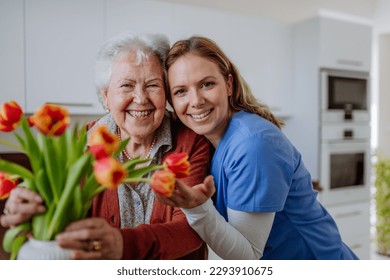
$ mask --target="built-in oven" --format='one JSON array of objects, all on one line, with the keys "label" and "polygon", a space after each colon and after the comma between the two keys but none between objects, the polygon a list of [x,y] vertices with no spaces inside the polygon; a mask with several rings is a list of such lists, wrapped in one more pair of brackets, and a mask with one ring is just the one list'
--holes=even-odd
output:
[{"label": "built-in oven", "polygon": [[370,108],[369,73],[363,72],[341,70],[329,69],[321,69],[320,73],[321,77],[321,106],[322,122],[334,122],[347,121],[368,122],[370,119]]},{"label": "built-in oven", "polygon": [[320,196],[323,203],[327,205],[339,205],[345,203],[355,202],[367,200],[370,194],[369,188],[370,184],[371,152],[369,136],[370,129],[368,125],[364,126],[352,123],[350,124],[341,124],[327,125],[323,126],[322,133],[321,153],[322,161],[320,165],[320,182],[322,189]]}]

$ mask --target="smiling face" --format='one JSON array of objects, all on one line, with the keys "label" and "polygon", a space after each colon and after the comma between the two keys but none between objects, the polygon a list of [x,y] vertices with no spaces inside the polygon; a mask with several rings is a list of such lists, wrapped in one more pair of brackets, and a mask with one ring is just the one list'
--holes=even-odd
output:
[{"label": "smiling face", "polygon": [[182,122],[198,134],[206,136],[211,142],[216,147],[225,130],[232,112],[229,105],[228,98],[231,94],[232,90],[232,78],[231,76],[226,80],[219,71],[216,64],[202,57],[196,55],[188,54],[177,59],[170,67],[168,71],[168,78],[172,103],[176,113]]},{"label": "smiling face", "polygon": [[120,127],[123,139],[129,137],[141,138],[145,138],[152,135],[155,130],[159,127],[164,117],[166,100],[165,95],[162,65],[157,57],[150,55],[148,59],[143,59],[141,63],[137,63],[137,54],[133,52],[128,54],[119,56],[113,63],[111,77],[108,87],[103,92],[103,98],[105,106],[109,109],[117,125]]}]

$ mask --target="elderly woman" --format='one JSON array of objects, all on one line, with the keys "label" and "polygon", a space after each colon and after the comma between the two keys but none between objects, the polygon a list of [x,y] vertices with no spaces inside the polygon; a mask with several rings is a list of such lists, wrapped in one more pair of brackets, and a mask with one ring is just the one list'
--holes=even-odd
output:
[{"label": "elderly woman", "polygon": [[[210,146],[204,138],[197,135],[174,119],[170,112],[166,111],[166,72],[164,63],[169,46],[168,40],[161,35],[134,36],[130,34],[122,34],[105,43],[98,55],[96,65],[96,85],[100,99],[107,112],[105,116],[87,126],[89,134],[99,125],[106,125],[110,131],[117,134],[120,139],[130,138],[128,145],[119,157],[122,162],[135,157],[148,158],[155,158],[154,163],[161,163],[167,155],[173,152],[188,152],[191,165],[191,175],[185,179],[188,185],[194,185],[202,182],[208,171]],[[58,244],[63,247],[73,249],[73,259],[206,259],[208,249],[198,235],[192,230],[180,209],[165,205],[154,198],[154,194],[148,183],[141,182],[135,185],[123,184],[116,190],[106,190],[94,200],[91,218],[75,222],[57,237]],[[45,210],[41,203],[41,199],[36,194],[24,189],[17,188],[12,193],[6,204],[7,214],[1,217],[1,224],[8,227],[29,219],[34,214]],[[90,240],[94,240],[93,247]]]}]

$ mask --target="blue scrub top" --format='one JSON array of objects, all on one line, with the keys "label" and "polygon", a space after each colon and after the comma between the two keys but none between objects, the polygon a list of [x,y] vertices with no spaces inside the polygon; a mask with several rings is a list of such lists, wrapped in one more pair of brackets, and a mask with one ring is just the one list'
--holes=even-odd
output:
[{"label": "blue scrub top", "polygon": [[270,122],[255,114],[241,111],[233,115],[226,130],[217,147],[212,160],[212,167],[211,171],[217,188],[215,206],[228,222],[227,207],[235,210],[247,212],[276,212],[272,229],[264,250],[263,259],[357,259],[356,255],[342,242],[338,229],[333,219],[316,198],[318,193],[313,190],[311,176],[305,167],[300,154],[285,136],[280,129]]}]

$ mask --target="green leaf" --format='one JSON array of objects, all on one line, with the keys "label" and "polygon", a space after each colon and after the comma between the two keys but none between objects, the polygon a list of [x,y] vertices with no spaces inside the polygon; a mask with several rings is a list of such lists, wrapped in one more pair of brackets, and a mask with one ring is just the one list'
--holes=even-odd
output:
[{"label": "green leaf", "polygon": [[94,194],[99,184],[96,180],[95,175],[93,172],[89,173],[90,172],[86,173],[89,174],[84,183],[81,190],[82,192],[82,199],[84,202],[84,203],[93,198],[92,194]]},{"label": "green leaf", "polygon": [[28,123],[26,118],[22,118],[21,127],[25,135],[25,149],[26,153],[29,157],[32,168],[34,171],[40,169],[41,165],[41,158],[42,156],[40,152],[39,146],[34,136]]},{"label": "green leaf", "polygon": [[23,223],[13,228],[8,229],[5,234],[3,238],[3,248],[5,252],[11,252],[12,250],[12,245],[16,237],[20,234],[24,232],[27,232],[31,230],[31,225],[28,221],[28,223]]},{"label": "green leaf", "polygon": [[17,253],[18,255],[19,250],[24,243],[27,238],[26,235],[20,235],[16,237],[12,245],[11,255],[10,258],[11,260],[15,260],[17,257]]},{"label": "green leaf", "polygon": [[48,233],[50,238],[54,238],[55,234],[63,230],[62,225],[63,219],[65,219],[67,214],[66,212],[71,202],[73,193],[75,188],[79,186],[79,184],[88,164],[90,165],[91,159],[89,154],[83,154],[75,163],[70,166],[64,190],[56,208],[52,219],[48,228]]},{"label": "green leaf", "polygon": [[73,204],[72,211],[74,212],[73,217],[75,217],[76,220],[78,220],[85,217],[83,217],[81,216],[83,212],[83,203],[82,198],[81,187],[79,186],[74,189],[73,200]]},{"label": "green leaf", "polygon": [[62,169],[58,164],[57,158],[61,156],[56,153],[55,147],[52,141],[55,139],[51,138],[42,136],[42,141],[45,145],[45,149],[42,149],[43,153],[44,164],[45,172],[47,176],[50,185],[46,187],[51,189],[55,201],[59,201],[60,195],[61,195],[62,187],[63,182],[59,181],[60,177],[58,174],[62,173]]},{"label": "green leaf", "polygon": [[[136,165],[149,162],[153,160],[152,158],[144,159],[139,158],[141,157],[137,157],[131,160],[126,161],[123,165],[127,170],[129,170],[134,169]],[[163,167],[162,165],[161,168]]]},{"label": "green leaf", "polygon": [[140,178],[144,176],[144,175],[149,173],[155,170],[157,170],[163,168],[162,166],[158,166],[150,165],[152,166],[142,167],[144,168],[135,169],[128,171],[128,176],[127,174],[126,181],[127,179]]},{"label": "green leaf", "polygon": [[38,170],[35,176],[33,186],[34,184],[34,187],[46,203],[51,203],[53,199],[53,195],[52,191],[50,187],[49,188],[50,184],[46,175],[43,168],[39,170]]},{"label": "green leaf", "polygon": [[0,159],[0,171],[2,171],[9,174],[16,175],[28,180],[32,180],[33,178],[33,174],[27,169],[15,163]]},{"label": "green leaf", "polygon": [[84,125],[82,129],[80,129],[77,127],[74,132],[74,138],[77,139],[77,153],[78,157],[83,154],[84,154],[87,148],[87,132],[85,128],[84,128],[85,126]]},{"label": "green leaf", "polygon": [[118,150],[113,153],[113,157],[118,157],[118,156],[125,148],[130,140],[130,138],[128,138],[120,142],[118,149]]},{"label": "green leaf", "polygon": [[26,150],[26,146],[25,139],[21,137],[18,133],[15,132],[14,134],[18,141],[20,145],[23,150]]}]

